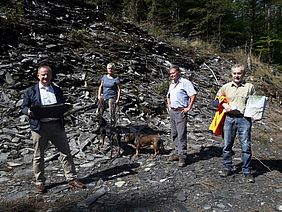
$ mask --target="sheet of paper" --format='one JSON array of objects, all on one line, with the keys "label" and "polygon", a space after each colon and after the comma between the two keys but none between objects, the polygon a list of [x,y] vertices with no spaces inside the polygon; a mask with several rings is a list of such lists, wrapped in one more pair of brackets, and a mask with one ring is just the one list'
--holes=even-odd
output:
[{"label": "sheet of paper", "polygon": [[266,107],[267,99],[268,98],[264,96],[250,95],[247,101],[246,108],[244,114],[245,117],[249,117],[253,119],[254,120],[261,120],[263,117],[264,112]]}]

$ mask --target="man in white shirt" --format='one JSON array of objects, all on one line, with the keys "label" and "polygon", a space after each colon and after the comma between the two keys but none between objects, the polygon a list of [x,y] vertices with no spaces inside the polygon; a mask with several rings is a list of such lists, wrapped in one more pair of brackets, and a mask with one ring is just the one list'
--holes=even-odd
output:
[{"label": "man in white shirt", "polygon": [[29,119],[33,143],[34,141],[34,150],[33,167],[36,183],[36,191],[39,193],[46,193],[44,170],[44,153],[50,140],[60,152],[60,159],[66,179],[71,187],[85,188],[84,184],[78,180],[72,156],[63,124],[63,117],[41,118],[34,115],[30,108],[33,106],[56,104],[64,103],[65,101],[62,90],[51,82],[52,78],[52,69],[48,66],[39,66],[37,76],[39,80],[37,84],[25,89],[22,107],[22,113],[28,115]]}]

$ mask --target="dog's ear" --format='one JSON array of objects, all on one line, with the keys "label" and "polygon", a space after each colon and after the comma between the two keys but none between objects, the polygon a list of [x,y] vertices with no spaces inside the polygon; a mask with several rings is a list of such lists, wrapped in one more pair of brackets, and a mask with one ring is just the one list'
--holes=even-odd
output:
[{"label": "dog's ear", "polygon": [[107,123],[106,119],[101,116],[101,122],[105,124],[106,126],[107,124]]}]

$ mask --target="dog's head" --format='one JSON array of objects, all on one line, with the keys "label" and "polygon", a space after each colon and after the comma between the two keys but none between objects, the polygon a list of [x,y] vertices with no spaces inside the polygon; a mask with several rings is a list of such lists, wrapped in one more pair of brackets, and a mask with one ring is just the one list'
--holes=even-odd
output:
[{"label": "dog's head", "polygon": [[104,127],[108,125],[106,120],[105,120],[101,114],[96,114],[98,115],[94,116],[94,121],[98,122],[99,126],[100,127]]},{"label": "dog's head", "polygon": [[124,140],[127,144],[128,143],[134,144],[136,136],[135,133],[126,133],[124,136]]}]

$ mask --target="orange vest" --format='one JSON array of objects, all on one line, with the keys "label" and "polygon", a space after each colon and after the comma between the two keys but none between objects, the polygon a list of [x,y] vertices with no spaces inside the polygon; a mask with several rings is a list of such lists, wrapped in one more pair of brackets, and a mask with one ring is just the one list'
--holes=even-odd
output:
[{"label": "orange vest", "polygon": [[218,136],[223,135],[223,127],[225,118],[225,114],[224,109],[222,105],[222,103],[227,103],[227,98],[224,96],[219,96],[215,98],[218,99],[219,102],[217,111],[216,112],[212,122],[211,123],[209,129],[210,130],[214,133],[214,135]]}]

